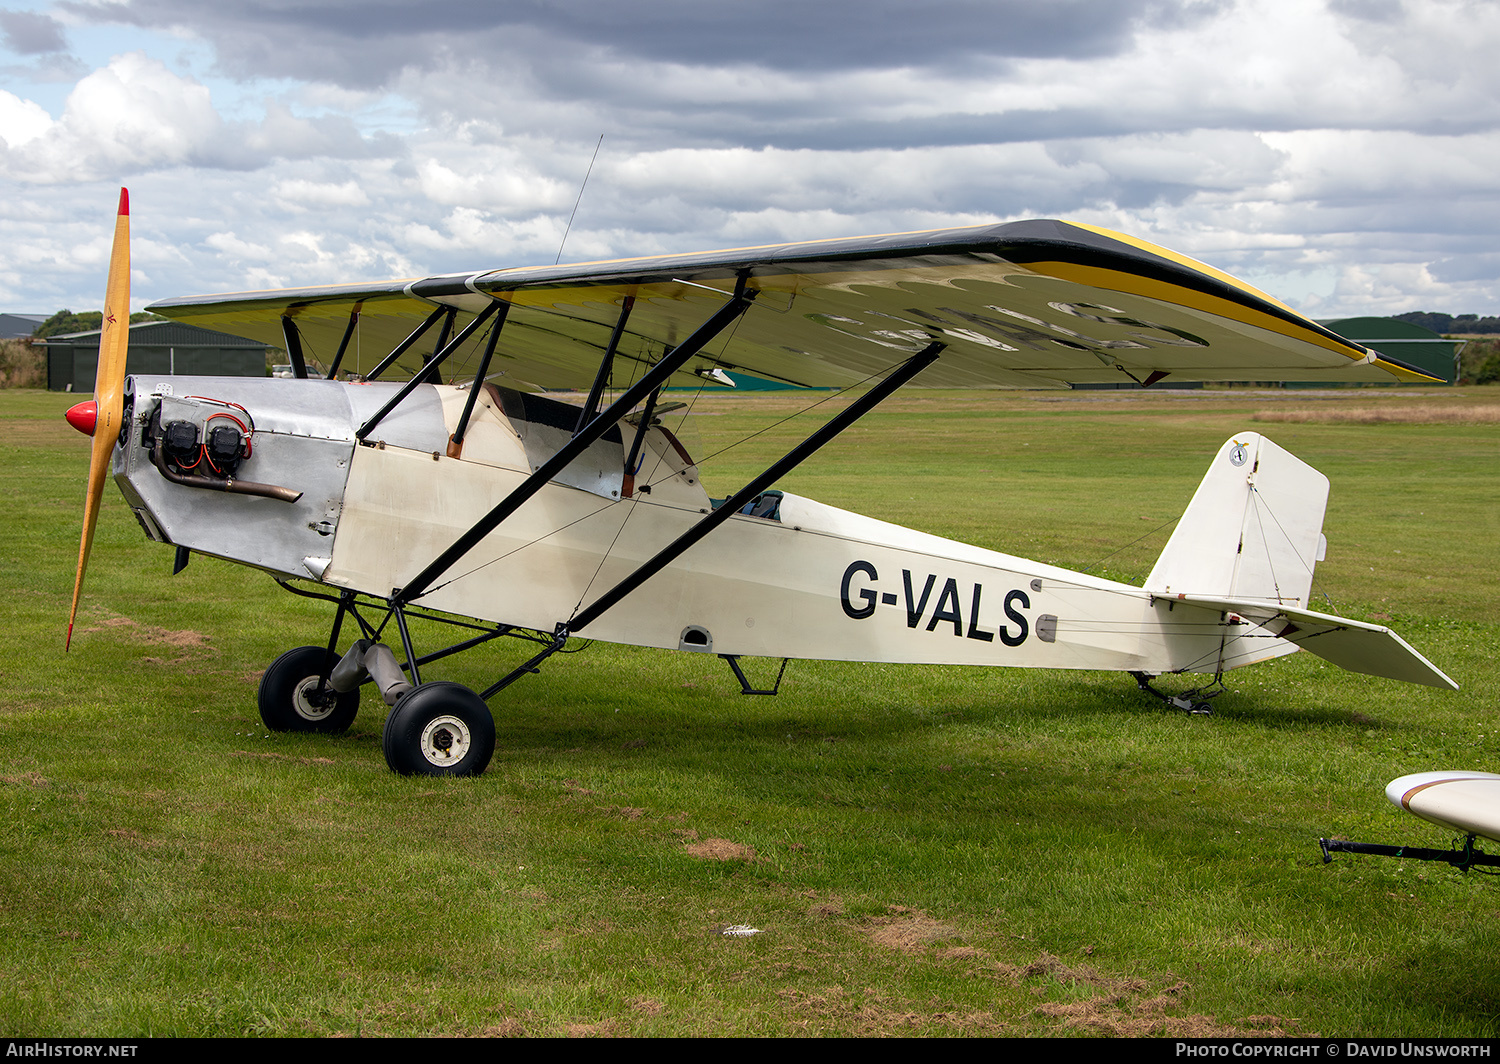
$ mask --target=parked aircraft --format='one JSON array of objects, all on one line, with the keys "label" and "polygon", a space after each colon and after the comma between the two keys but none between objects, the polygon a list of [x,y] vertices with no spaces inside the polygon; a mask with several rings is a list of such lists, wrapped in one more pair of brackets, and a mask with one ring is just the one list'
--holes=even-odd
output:
[{"label": "parked aircraft", "polygon": [[[1454,689],[1455,683],[1387,628],[1309,610],[1312,569],[1322,557],[1326,478],[1257,433],[1239,433],[1224,443],[1146,584],[1139,588],[928,535],[776,490],[777,481],[902,386],[1067,388],[1082,383],[1246,380],[1423,381],[1424,373],[1336,335],[1227,275],[1154,245],[1083,224],[1041,221],[393,281],[161,300],[151,311],[285,347],[296,379],[125,377],[129,203],[122,189],[95,400],[69,415],[95,437],[73,607],[75,614],[107,469],[150,539],[175,546],[179,569],[193,551],[264,569],[292,592],[327,599],[334,613],[327,644],[290,649],[267,668],[257,697],[270,729],[341,732],[355,718],[362,685],[374,684],[390,708],[382,739],[387,763],[401,774],[466,775],[484,771],[496,737],[487,701],[580,636],[724,657],[749,694],[741,656],[983,665],[1123,671],[1173,706],[1201,712],[1226,671],[1304,649],[1355,671]],[[727,370],[809,387],[849,389],[854,398],[809,438],[722,501],[703,489],[695,456],[663,417],[662,389],[727,380]],[[539,651],[482,692],[423,676],[432,662],[503,636],[535,640]],[[407,621],[415,615],[454,625],[459,639],[447,648],[416,648]],[[352,342],[390,352],[357,380],[338,379]],[[1158,694],[1151,681],[1162,673],[1203,673],[1212,681],[1185,695]],[[412,361],[405,384],[378,380],[404,358]],[[320,380],[310,374],[308,352],[332,353]],[[444,366],[468,358],[463,378],[444,384]],[[580,404],[545,394],[563,388],[587,394]]]}]

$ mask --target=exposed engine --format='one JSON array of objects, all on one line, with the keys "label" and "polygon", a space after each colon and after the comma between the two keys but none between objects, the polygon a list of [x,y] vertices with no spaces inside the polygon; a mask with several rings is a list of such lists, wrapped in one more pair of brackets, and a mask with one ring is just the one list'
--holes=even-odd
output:
[{"label": "exposed engine", "polygon": [[[185,401],[223,408],[205,412],[202,408],[192,412],[200,415],[191,419],[179,416],[163,424],[162,417],[168,401],[159,405],[144,429],[142,445],[152,450],[177,474],[232,480],[242,461],[250,457],[253,449],[253,420],[246,409],[238,404],[190,395]],[[182,405],[176,401],[172,401],[172,407]]]}]

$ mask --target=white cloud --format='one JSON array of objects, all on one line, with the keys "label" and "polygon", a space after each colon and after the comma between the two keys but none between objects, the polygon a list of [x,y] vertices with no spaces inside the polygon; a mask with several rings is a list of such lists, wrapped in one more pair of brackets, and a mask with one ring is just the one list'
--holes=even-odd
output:
[{"label": "white cloud", "polygon": [[155,167],[184,165],[197,159],[219,135],[223,125],[203,87],[171,73],[161,62],[138,52],[116,57],[106,68],[94,71],[80,81],[69,95],[61,119],[42,125],[33,118],[32,135],[4,157],[4,177],[28,182],[67,183],[126,175]]},{"label": "white cloud", "polygon": [[116,57],[109,66],[84,78],[69,97],[62,124],[74,150],[86,149],[86,160],[96,166],[129,170],[144,165],[168,165],[186,163],[216,139],[223,125],[205,87],[171,73],[163,63],[138,52]]},{"label": "white cloud", "polygon": [[[64,105],[13,73],[0,97],[0,177],[23,192],[0,210],[0,237],[27,269],[6,274],[0,296],[38,305],[97,286],[76,249],[94,246],[77,204],[98,201],[103,232],[115,182],[131,183],[138,233],[162,250],[148,270],[153,296],[553,261],[601,129],[606,137],[563,254],[569,261],[1055,215],[1093,222],[1173,246],[1319,312],[1377,311],[1427,299],[1436,310],[1500,310],[1451,301],[1497,298],[1493,248],[1500,207],[1492,176],[1500,165],[1500,5],[1453,0],[1378,3],[1241,0],[1232,4],[976,3],[929,9],[872,2],[870,18],[832,22],[817,10],[796,21],[795,40],[774,15],[802,8],[700,9],[694,16],[645,0],[625,16],[612,6],[571,5],[595,16],[571,22],[544,4],[437,12],[413,33],[406,7],[360,0],[357,36],[342,17],[355,0],[310,0],[302,5],[191,6],[179,0],[132,0],[130,39],[148,44],[81,77]],[[125,8],[70,6],[69,40],[106,32],[86,23]]]},{"label": "white cloud", "polygon": [[363,207],[369,205],[370,199],[363,189],[352,179],[340,183],[320,182],[295,178],[278,180],[272,187],[272,194],[282,207],[297,212],[334,207]]},{"label": "white cloud", "polygon": [[567,189],[559,182],[539,174],[511,152],[492,149],[462,153],[448,152],[440,156],[429,156],[418,164],[419,186],[422,194],[434,203],[492,210],[510,214],[565,209],[569,201]]},{"label": "white cloud", "polygon": [[263,244],[250,243],[230,232],[216,232],[208,235],[203,241],[206,246],[225,255],[244,262],[270,262],[276,257],[271,247]]},{"label": "white cloud", "polygon": [[1404,131],[1304,130],[1267,134],[1265,140],[1285,153],[1290,191],[1295,198],[1338,202],[1367,199],[1372,196],[1407,201],[1454,195],[1500,195],[1495,178],[1500,169],[1500,137],[1429,135]]},{"label": "white cloud", "polygon": [[173,167],[254,170],[275,159],[315,157],[348,158],[377,155],[392,145],[379,146],[361,137],[351,122],[339,117],[301,118],[276,101],[267,101],[263,118],[255,122],[226,122],[215,108],[208,88],[190,77],[175,74],[162,61],[138,51],[121,55],[79,81],[67,98],[61,118],[55,121],[31,101],[0,92],[0,113],[19,134],[0,161],[3,176],[26,182],[61,183],[107,179],[123,180],[130,175]]},{"label": "white cloud", "polygon": [[1446,302],[1453,292],[1453,286],[1442,284],[1434,278],[1425,263],[1403,263],[1371,268],[1351,265],[1341,270],[1330,301],[1332,306],[1359,306],[1378,305],[1391,308],[1389,314],[1424,309],[1433,304]]},{"label": "white cloud", "polygon": [[41,137],[51,129],[53,120],[46,110],[30,100],[25,100],[0,89],[0,142],[12,149],[21,147]]}]

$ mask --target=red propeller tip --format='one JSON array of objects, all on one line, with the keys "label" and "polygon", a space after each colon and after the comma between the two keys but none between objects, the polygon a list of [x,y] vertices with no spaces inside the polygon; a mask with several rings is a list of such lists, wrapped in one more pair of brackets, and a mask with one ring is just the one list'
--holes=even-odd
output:
[{"label": "red propeller tip", "polygon": [[96,430],[97,420],[97,405],[95,401],[90,400],[75,405],[66,412],[65,417],[69,424],[82,433],[89,436],[93,436]]},{"label": "red propeller tip", "polygon": [[129,216],[129,203],[128,190],[122,187],[120,193],[117,214]]}]

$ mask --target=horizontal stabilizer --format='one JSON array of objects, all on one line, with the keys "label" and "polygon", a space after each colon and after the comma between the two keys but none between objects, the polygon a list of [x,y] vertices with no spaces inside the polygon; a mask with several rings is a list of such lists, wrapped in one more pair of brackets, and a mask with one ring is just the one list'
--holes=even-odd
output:
[{"label": "horizontal stabilizer", "polygon": [[1166,597],[1193,605],[1236,614],[1265,628],[1276,636],[1347,670],[1407,682],[1458,690],[1460,686],[1396,633],[1383,626],[1310,611],[1252,601],[1214,598],[1181,594]]}]

